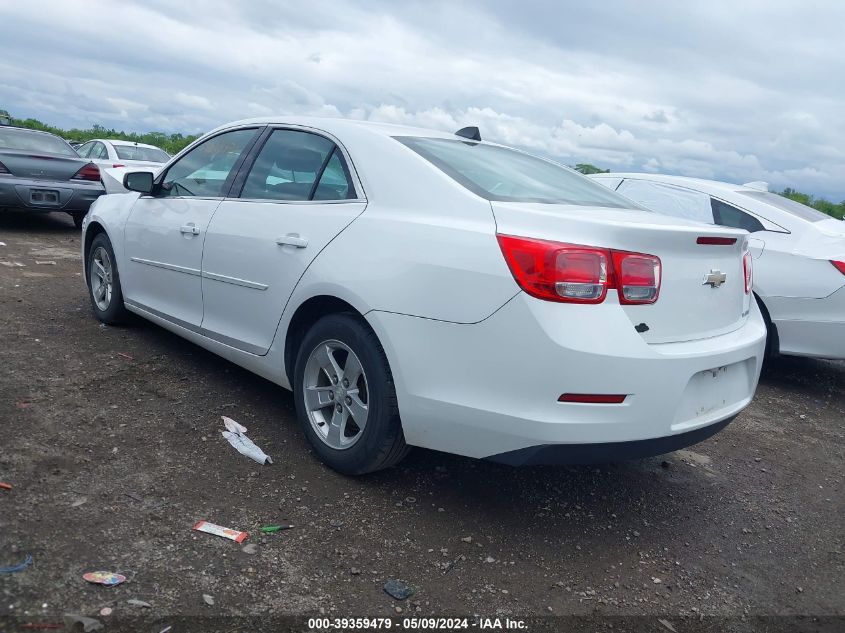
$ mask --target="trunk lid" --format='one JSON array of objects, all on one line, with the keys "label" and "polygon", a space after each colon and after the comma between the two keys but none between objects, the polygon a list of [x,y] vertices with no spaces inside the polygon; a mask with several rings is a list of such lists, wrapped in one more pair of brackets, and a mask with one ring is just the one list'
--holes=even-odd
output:
[{"label": "trunk lid", "polygon": [[0,161],[12,175],[21,178],[37,180],[62,181],[68,181],[83,167],[91,161],[77,156],[75,157],[31,151],[11,150],[0,150]]},{"label": "trunk lid", "polygon": [[[746,231],[688,221],[647,211],[549,204],[494,202],[492,206],[499,233],[653,255],[661,259],[662,278],[658,300],[651,305],[619,305],[648,343],[680,342],[716,336],[740,328],[749,314],[751,295],[744,292],[743,255],[747,238]],[[724,237],[737,239],[733,245],[697,245],[698,237]],[[619,303],[616,290],[608,292],[605,303]],[[706,284],[705,278],[712,273],[716,286]]]}]

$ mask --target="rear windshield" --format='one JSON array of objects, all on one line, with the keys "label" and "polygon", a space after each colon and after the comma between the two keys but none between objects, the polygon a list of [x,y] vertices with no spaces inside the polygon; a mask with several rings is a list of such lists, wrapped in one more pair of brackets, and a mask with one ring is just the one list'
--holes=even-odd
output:
[{"label": "rear windshield", "polygon": [[624,208],[640,208],[631,201],[580,174],[555,163],[512,149],[469,141],[436,138],[414,137],[394,137],[400,142],[419,154],[473,193],[492,201],[531,202]]},{"label": "rear windshield", "polygon": [[747,196],[767,203],[802,219],[812,222],[818,222],[824,220],[831,219],[832,216],[826,214],[813,208],[775,193],[758,191],[738,191],[742,195]]},{"label": "rear windshield", "polygon": [[142,147],[138,146],[120,145],[114,145],[115,150],[119,159],[124,160],[133,160],[151,162],[164,163],[168,161],[170,156],[162,150],[155,148]]},{"label": "rear windshield", "polygon": [[51,134],[20,129],[6,128],[0,128],[0,150],[9,149],[78,157],[75,151],[63,140]]}]

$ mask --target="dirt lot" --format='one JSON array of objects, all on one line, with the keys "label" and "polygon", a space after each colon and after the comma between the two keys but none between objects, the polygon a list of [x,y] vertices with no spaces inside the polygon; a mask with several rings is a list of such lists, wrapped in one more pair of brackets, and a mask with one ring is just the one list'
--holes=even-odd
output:
[{"label": "dirt lot", "polygon": [[[0,614],[38,622],[58,622],[67,611],[96,616],[104,605],[115,608],[103,621],[142,611],[163,620],[176,614],[237,615],[324,613],[330,616],[420,614],[502,615],[613,614],[754,616],[765,614],[845,615],[845,495],[845,363],[783,358],[767,369],[754,403],[721,434],[697,446],[659,458],[594,467],[516,469],[417,449],[396,469],[359,479],[347,479],[321,466],[310,453],[296,423],[291,394],[144,321],[124,328],[104,327],[93,317],[80,273],[79,237],[68,216],[0,215],[0,447],[0,480],[14,484],[11,491],[0,490],[0,565],[12,565],[32,554],[33,564],[17,574],[0,574]],[[275,465],[262,467],[235,452],[220,435],[222,414],[247,425],[251,438],[274,458]],[[250,532],[249,547],[190,530],[200,518]],[[131,580],[112,589],[86,584],[81,574],[94,570],[121,571]],[[402,579],[417,591],[402,603],[382,591],[387,579]],[[255,532],[258,526],[288,522],[296,528],[264,537]],[[151,603],[151,610],[126,604],[132,598]]]}]

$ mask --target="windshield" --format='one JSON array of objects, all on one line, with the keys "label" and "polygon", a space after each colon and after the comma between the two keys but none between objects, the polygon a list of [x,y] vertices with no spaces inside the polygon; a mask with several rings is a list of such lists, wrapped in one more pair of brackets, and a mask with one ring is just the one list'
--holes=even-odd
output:
[{"label": "windshield", "polygon": [[167,162],[171,158],[168,154],[157,148],[153,148],[130,145],[119,145],[115,144],[114,147],[119,159],[124,160],[130,160],[163,163]]},{"label": "windshield", "polygon": [[531,202],[624,208],[640,208],[636,204],[580,174],[555,163],[510,148],[474,142],[448,139],[415,137],[394,137],[399,141],[428,160],[441,170],[475,194],[492,201]]},{"label": "windshield", "polygon": [[6,149],[55,154],[66,156],[78,157],[75,151],[63,140],[50,134],[20,129],[2,128],[0,132],[0,150]]},{"label": "windshield", "polygon": [[742,195],[747,196],[767,203],[802,219],[812,222],[817,222],[830,219],[833,217],[822,212],[798,202],[775,193],[768,192],[748,191],[738,191]]}]

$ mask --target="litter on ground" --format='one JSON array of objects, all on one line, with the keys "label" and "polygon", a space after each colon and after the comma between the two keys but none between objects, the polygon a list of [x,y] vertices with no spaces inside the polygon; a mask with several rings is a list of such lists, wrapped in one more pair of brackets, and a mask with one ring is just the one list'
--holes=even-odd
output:
[{"label": "litter on ground", "polygon": [[98,571],[83,574],[83,579],[92,584],[100,584],[106,586],[114,586],[122,583],[126,581],[126,576],[114,572]]},{"label": "litter on ground", "polygon": [[192,529],[196,531],[207,533],[225,538],[240,543],[248,537],[248,533],[217,525],[201,519]]},{"label": "litter on ground", "polygon": [[4,574],[20,572],[31,564],[32,564],[33,560],[32,555],[27,555],[24,561],[17,565],[7,566],[0,567],[0,573]]},{"label": "litter on ground", "polygon": [[234,420],[225,416],[221,416],[227,430],[221,432],[222,434],[237,451],[246,456],[261,464],[273,463],[271,458],[267,455],[245,435],[247,429]]}]

